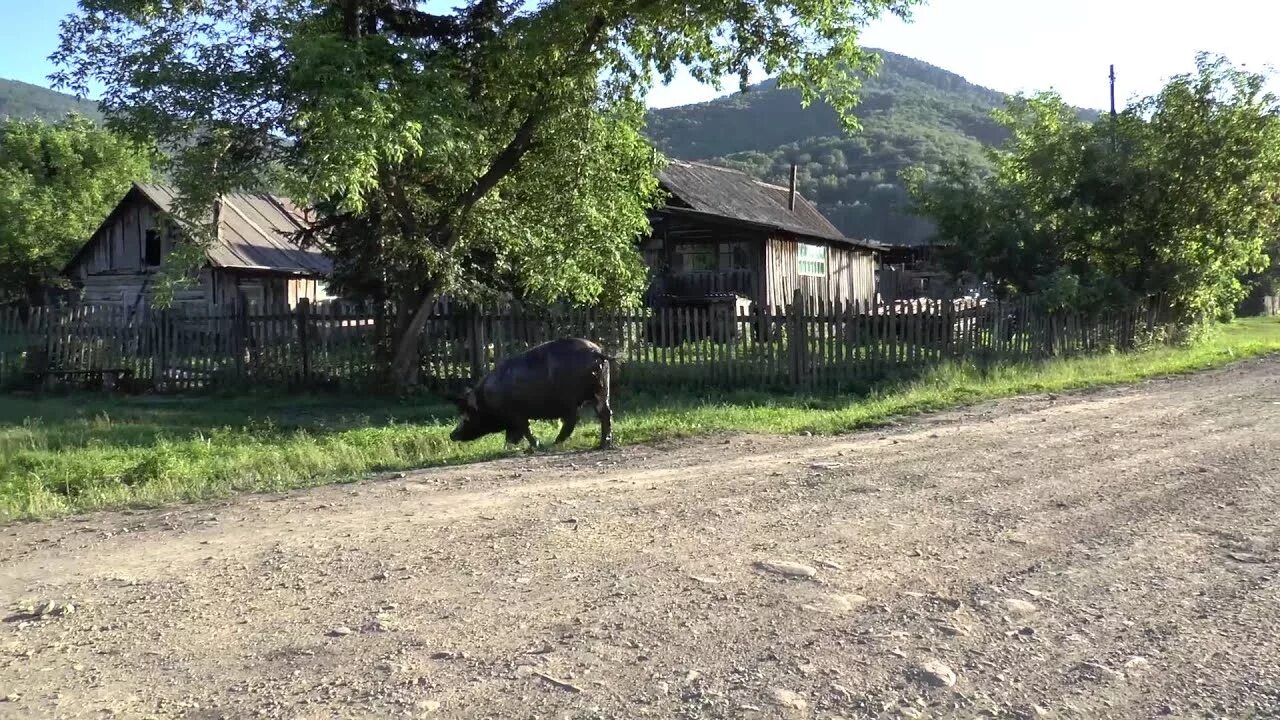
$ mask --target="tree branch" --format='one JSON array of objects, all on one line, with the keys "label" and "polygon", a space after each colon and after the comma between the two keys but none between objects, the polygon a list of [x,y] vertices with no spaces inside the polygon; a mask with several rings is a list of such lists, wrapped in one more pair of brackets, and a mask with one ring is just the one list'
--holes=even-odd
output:
[{"label": "tree branch", "polygon": [[[444,217],[430,230],[432,235],[446,234],[444,247],[449,248],[456,242],[459,229],[475,205],[497,186],[499,182],[518,168],[521,160],[535,145],[535,133],[547,114],[542,108],[546,101],[544,93],[535,97],[534,110],[527,115],[517,129],[512,139],[494,159],[487,170],[465,191],[457,198],[458,213],[454,218]],[[572,62],[591,52],[607,27],[607,19],[601,12],[593,17],[586,34],[568,61]]]},{"label": "tree branch", "polygon": [[380,21],[385,29],[403,37],[418,39],[433,39],[443,41],[457,40],[463,31],[455,17],[424,12],[412,7],[397,6],[387,1],[371,13]]},{"label": "tree branch", "polygon": [[335,213],[326,216],[293,233],[291,239],[301,247],[309,247],[322,241],[322,236],[325,232],[339,227],[356,218],[348,213]]}]

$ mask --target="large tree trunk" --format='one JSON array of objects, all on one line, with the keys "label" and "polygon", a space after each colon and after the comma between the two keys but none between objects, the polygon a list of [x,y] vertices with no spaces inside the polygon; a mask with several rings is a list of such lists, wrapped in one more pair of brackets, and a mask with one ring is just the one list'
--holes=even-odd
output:
[{"label": "large tree trunk", "polygon": [[418,294],[417,306],[407,325],[402,327],[397,323],[398,334],[394,339],[395,350],[390,370],[393,381],[401,391],[406,390],[417,384],[420,363],[419,352],[419,343],[420,339],[438,295],[433,288],[427,288]]}]

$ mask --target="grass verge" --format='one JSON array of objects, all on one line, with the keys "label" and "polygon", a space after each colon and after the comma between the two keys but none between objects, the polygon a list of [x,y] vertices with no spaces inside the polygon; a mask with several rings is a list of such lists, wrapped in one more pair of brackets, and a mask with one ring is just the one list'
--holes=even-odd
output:
[{"label": "grass verge", "polygon": [[[39,398],[0,397],[0,520],[35,519],[97,509],[199,500],[246,491],[271,491],[359,479],[371,473],[487,459],[504,455],[499,436],[470,444],[451,443],[447,437],[453,421],[451,407],[406,401],[342,398],[118,398],[77,395]],[[881,424],[896,416],[938,410],[996,397],[1127,383],[1147,378],[1203,370],[1241,359],[1280,351],[1280,320],[1251,318],[1224,326],[1209,340],[1192,348],[1174,348],[981,369],[957,364],[938,366],[917,380],[883,387],[868,396],[783,396],[743,392],[704,397],[629,397],[620,401],[615,426],[620,442],[635,443],[724,431],[836,433]],[[595,426],[583,424],[569,447],[591,447]],[[555,432],[552,424],[541,424],[534,431],[546,440]]]}]

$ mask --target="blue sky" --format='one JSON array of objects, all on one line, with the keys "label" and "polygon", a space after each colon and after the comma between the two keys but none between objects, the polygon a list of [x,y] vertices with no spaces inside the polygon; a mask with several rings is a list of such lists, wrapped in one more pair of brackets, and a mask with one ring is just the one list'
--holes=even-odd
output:
[{"label": "blue sky", "polygon": [[[1197,50],[1219,52],[1252,69],[1280,68],[1280,44],[1273,39],[1280,24],[1280,4],[1272,0],[1220,0],[1200,6],[1157,0],[934,0],[918,10],[911,25],[892,18],[868,28],[863,44],[912,56],[965,76],[968,80],[1005,92],[1055,88],[1074,104],[1102,109],[1108,103],[1107,71],[1109,63],[1117,64],[1119,100],[1156,91],[1168,76],[1192,69]],[[53,68],[46,58],[56,47],[60,19],[77,8],[75,0],[0,0],[0,77],[46,85]],[[650,99],[653,106],[669,106],[705,100],[722,93],[680,76],[669,86],[655,89]]]}]

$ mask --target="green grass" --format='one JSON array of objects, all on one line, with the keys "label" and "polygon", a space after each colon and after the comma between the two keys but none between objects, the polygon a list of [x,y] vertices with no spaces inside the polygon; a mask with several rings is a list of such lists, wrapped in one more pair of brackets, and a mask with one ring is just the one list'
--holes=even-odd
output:
[{"label": "green grass", "polygon": [[[42,518],[96,509],[198,500],[245,491],[269,491],[360,479],[371,473],[487,459],[507,454],[498,435],[470,445],[448,441],[453,408],[421,400],[362,399],[349,397],[119,398],[91,395],[41,398],[0,395],[0,520]],[[896,416],[937,410],[996,397],[1133,382],[1144,378],[1202,370],[1240,359],[1280,351],[1280,321],[1251,318],[1222,327],[1210,340],[1191,348],[1174,348],[981,369],[954,364],[937,367],[917,379],[883,386],[868,396],[802,396],[741,392],[704,397],[625,396],[616,398],[616,433],[620,442],[633,443],[727,431],[828,434],[881,424]],[[569,448],[591,447],[597,427],[584,421]],[[556,428],[547,422],[534,430],[546,442]]]}]

